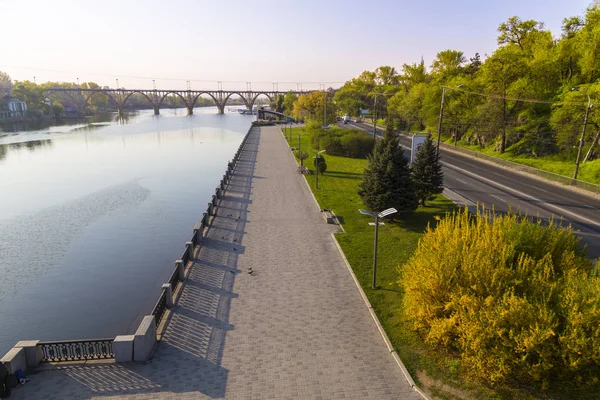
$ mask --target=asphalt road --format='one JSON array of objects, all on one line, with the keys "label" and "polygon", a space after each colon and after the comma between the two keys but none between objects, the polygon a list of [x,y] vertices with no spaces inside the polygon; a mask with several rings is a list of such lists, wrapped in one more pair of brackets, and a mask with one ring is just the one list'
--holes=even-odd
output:
[{"label": "asphalt road", "polygon": [[[587,244],[589,258],[600,258],[600,198],[582,194],[560,185],[524,175],[503,167],[491,164],[460,154],[441,149],[441,162],[443,167],[445,187],[465,198],[472,205],[482,205],[489,209],[493,208],[499,212],[511,211],[545,220],[553,219],[565,225],[571,225],[575,231]],[[363,123],[337,124],[344,129],[357,128],[372,134],[374,126]],[[410,151],[411,138],[400,135],[400,143]],[[378,135],[382,134],[382,130],[378,130]]]}]

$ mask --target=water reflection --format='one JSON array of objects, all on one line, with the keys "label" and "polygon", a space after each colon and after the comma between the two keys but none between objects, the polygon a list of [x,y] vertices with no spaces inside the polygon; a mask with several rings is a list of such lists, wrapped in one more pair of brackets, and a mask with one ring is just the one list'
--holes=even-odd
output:
[{"label": "water reflection", "polygon": [[116,119],[116,113],[102,113],[93,116],[72,118],[44,119],[39,120],[14,122],[4,121],[0,124],[0,136],[9,133],[17,133],[43,130],[51,127],[55,127],[67,125],[77,125],[95,123],[110,123]]},{"label": "water reflection", "polygon": [[33,140],[24,142],[20,142],[4,144],[0,144],[0,161],[6,157],[10,150],[26,149],[30,151],[35,151],[36,149],[47,148],[52,147],[52,140],[49,139],[45,140]]},{"label": "water reflection", "polygon": [[29,129],[0,136],[0,277],[11,277],[0,281],[0,355],[21,339],[57,339],[106,337],[133,332],[141,316],[150,311],[160,290],[172,271],[174,260],[179,257],[195,223],[202,213],[235,150],[253,118],[236,114],[218,115],[214,109],[196,109],[194,115],[186,116],[186,110],[161,110],[161,116],[154,116],[152,110],[134,113],[123,119],[72,121],[65,125],[33,126]]}]

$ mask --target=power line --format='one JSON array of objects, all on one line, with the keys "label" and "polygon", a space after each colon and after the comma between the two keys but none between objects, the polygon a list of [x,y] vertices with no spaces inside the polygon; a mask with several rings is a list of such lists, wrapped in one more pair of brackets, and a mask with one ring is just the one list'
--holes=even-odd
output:
[{"label": "power line", "polygon": [[481,93],[465,90],[460,88],[450,87],[446,87],[446,89],[457,91],[467,94],[483,97],[498,99],[503,100],[518,101],[534,103],[545,104],[564,104],[583,105],[587,105],[587,102],[558,101],[541,100],[528,98],[522,98],[505,96],[490,94]]},{"label": "power line", "polygon": [[[221,82],[234,83],[248,83],[247,79],[243,81],[239,80],[220,80],[216,79],[212,80],[202,79],[195,79],[173,78],[150,76],[141,76],[117,74],[100,73],[76,71],[52,69],[10,65],[0,65],[0,67],[7,68],[58,73],[85,74],[96,76],[102,76],[114,78],[124,78],[135,79],[154,80],[177,81],[187,81],[209,83]],[[345,83],[345,81],[279,81],[276,83],[287,84],[334,84]],[[272,84],[274,81],[252,81],[252,83],[263,84]]]}]

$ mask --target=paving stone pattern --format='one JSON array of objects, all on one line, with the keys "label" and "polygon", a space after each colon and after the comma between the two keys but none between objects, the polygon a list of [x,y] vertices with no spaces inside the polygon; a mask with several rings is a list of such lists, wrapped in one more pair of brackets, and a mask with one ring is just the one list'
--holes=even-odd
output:
[{"label": "paving stone pattern", "polygon": [[13,399],[216,399],[420,399],[419,395],[410,387],[388,351],[330,235],[334,228],[323,220],[278,128],[253,128],[238,165],[217,210],[217,215],[196,253],[194,262],[152,361],[145,364],[91,364],[62,367],[32,375],[29,383],[13,391]]}]

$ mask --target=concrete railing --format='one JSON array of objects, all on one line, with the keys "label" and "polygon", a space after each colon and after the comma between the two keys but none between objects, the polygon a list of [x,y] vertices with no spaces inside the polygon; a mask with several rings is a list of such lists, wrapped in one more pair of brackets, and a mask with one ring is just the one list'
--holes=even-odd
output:
[{"label": "concrete railing", "polygon": [[0,361],[12,375],[19,370],[24,371],[34,369],[44,362],[60,362],[85,361],[104,359],[113,359],[117,362],[146,361],[151,358],[153,350],[158,342],[158,332],[169,313],[169,309],[173,307],[179,289],[186,276],[186,271],[193,265],[195,247],[200,245],[205,233],[215,215],[219,200],[223,198],[225,191],[238,164],[241,155],[253,127],[251,126],[243,139],[232,160],[228,162],[226,172],[217,187],[211,201],[199,222],[194,226],[191,239],[186,243],[186,247],[180,259],[175,261],[175,267],[168,282],[162,285],[160,295],[151,315],[145,316],[134,335],[119,335],[114,338],[65,341],[43,342],[37,340],[19,341]]}]

